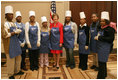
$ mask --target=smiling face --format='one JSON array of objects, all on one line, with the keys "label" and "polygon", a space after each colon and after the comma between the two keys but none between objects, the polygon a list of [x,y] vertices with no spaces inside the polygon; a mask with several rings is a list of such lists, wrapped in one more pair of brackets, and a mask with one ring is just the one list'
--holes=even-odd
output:
[{"label": "smiling face", "polygon": [[66,22],[70,22],[71,21],[71,17],[67,17],[65,18]]},{"label": "smiling face", "polygon": [[82,25],[86,23],[86,22],[85,18],[81,18],[83,19],[80,19],[80,24],[82,24]]},{"label": "smiling face", "polygon": [[57,23],[58,22],[58,18],[59,17],[55,16],[53,18],[54,23]]},{"label": "smiling face", "polygon": [[100,26],[105,26],[106,24],[105,19],[101,19],[100,23],[102,25]]},{"label": "smiling face", "polygon": [[22,19],[21,15],[20,17],[19,15],[16,19],[16,21],[20,23]]},{"label": "smiling face", "polygon": [[34,22],[35,20],[35,16],[31,16],[29,17],[30,21],[30,22]]},{"label": "smiling face", "polygon": [[6,14],[5,15],[5,16],[8,21],[12,21],[13,19],[13,13],[8,13]]},{"label": "smiling face", "polygon": [[97,22],[98,20],[97,14],[92,14],[91,18],[93,22]]},{"label": "smiling face", "polygon": [[44,22],[42,23],[43,27],[47,27],[47,22]]}]

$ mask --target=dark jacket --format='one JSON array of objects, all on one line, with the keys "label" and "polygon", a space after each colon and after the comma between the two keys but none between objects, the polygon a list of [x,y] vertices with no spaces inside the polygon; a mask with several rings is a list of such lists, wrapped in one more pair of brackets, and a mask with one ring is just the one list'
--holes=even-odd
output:
[{"label": "dark jacket", "polygon": [[103,36],[99,36],[98,39],[100,41],[104,42],[113,43],[115,35],[114,37],[115,33],[115,30],[111,27],[109,26],[103,29],[100,30],[103,30]]},{"label": "dark jacket", "polygon": [[82,29],[79,25],[78,34],[77,42],[79,45],[79,30],[83,30],[84,29],[86,36],[86,46],[90,45],[89,44],[89,28],[90,30],[89,26],[83,26]]}]

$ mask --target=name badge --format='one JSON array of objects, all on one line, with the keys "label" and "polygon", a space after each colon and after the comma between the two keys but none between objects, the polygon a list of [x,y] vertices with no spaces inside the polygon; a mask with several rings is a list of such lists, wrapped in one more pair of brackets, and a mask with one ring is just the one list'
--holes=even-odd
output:
[{"label": "name badge", "polygon": [[37,28],[31,28],[32,32],[33,31]]},{"label": "name badge", "polygon": [[64,27],[65,31],[69,30],[69,28],[65,28]]},{"label": "name badge", "polygon": [[52,29],[53,32],[58,31],[56,29]]},{"label": "name badge", "polygon": [[94,32],[94,30],[91,30],[91,32]]},{"label": "name badge", "polygon": [[84,32],[79,32],[79,35],[82,35],[83,33]]},{"label": "name badge", "polygon": [[47,34],[41,34],[45,37]]}]

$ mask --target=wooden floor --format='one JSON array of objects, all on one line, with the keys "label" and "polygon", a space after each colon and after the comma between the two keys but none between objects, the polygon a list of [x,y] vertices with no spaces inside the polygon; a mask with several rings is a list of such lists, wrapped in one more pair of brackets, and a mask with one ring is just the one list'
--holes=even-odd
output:
[{"label": "wooden floor", "polygon": [[[98,72],[91,69],[90,68],[91,64],[92,66],[92,55],[89,55],[88,62],[88,66],[89,64],[88,70],[84,71],[83,71],[80,69],[78,69],[78,65],[79,61],[78,56],[75,56],[76,66],[77,67],[73,69],[67,68],[66,69],[65,62],[65,58],[61,58],[60,63],[60,69],[58,70],[54,68],[51,67],[51,65],[53,62],[54,61],[50,59],[50,66],[49,68],[43,67],[45,68],[39,68],[39,70],[38,71],[34,71],[28,70],[29,71],[25,71],[24,70],[25,74],[21,76],[15,76],[16,79],[96,79],[97,73]],[[117,55],[115,54],[110,54],[110,55],[107,65],[108,74],[107,79],[117,79]],[[7,79],[8,77],[7,78],[6,64],[4,64],[3,66],[2,64],[1,71],[1,78],[3,79]],[[29,70],[29,61],[30,60],[26,59],[27,67]],[[6,60],[2,59],[2,62]]]}]

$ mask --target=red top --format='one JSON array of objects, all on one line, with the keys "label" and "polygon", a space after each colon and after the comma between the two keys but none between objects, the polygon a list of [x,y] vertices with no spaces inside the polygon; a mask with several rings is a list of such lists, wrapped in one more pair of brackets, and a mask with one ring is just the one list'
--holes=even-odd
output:
[{"label": "red top", "polygon": [[[63,25],[59,22],[57,22],[55,26],[54,25],[54,23],[50,24],[50,30],[52,27],[59,27],[60,37],[60,43],[63,43]],[[51,53],[57,54],[62,53],[62,50],[51,50]]]}]

